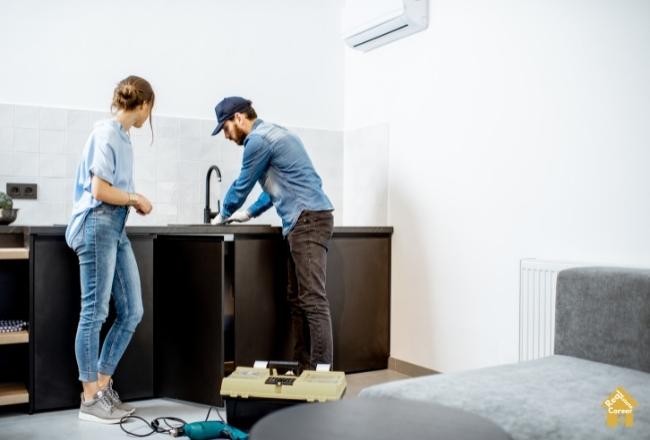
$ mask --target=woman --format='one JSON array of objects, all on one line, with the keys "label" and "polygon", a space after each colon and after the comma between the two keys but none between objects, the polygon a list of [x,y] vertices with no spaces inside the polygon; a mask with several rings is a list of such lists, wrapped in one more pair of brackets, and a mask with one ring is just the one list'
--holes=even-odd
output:
[{"label": "woman", "polygon": [[[78,255],[80,266],[81,290],[81,310],[75,344],[75,350],[82,390],[79,419],[107,423],[118,423],[122,417],[133,412],[134,408],[122,402],[112,386],[112,376],[143,314],[140,280],[136,261],[125,228],[129,210],[132,205],[139,215],[148,215],[152,209],[150,201],[142,195],[134,192],[133,175],[133,154],[129,131],[134,126],[139,128],[149,119],[151,125],[151,112],[156,97],[148,81],[135,76],[129,76],[116,86],[111,107],[114,118],[96,123],[84,149],[74,184],[74,207],[72,217],[66,231],[66,242]],[[99,351],[100,330],[108,314],[110,296],[112,295],[117,316]]]}]

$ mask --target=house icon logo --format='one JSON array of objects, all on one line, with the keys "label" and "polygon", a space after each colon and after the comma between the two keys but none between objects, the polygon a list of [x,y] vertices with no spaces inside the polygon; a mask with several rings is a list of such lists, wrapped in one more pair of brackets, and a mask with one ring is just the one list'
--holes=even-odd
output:
[{"label": "house icon logo", "polygon": [[638,405],[634,398],[622,387],[618,387],[615,391],[610,394],[607,399],[602,402],[601,406],[607,409],[606,416],[606,422],[607,426],[613,428],[617,426],[622,419],[625,427],[630,427],[634,425],[633,410]]}]

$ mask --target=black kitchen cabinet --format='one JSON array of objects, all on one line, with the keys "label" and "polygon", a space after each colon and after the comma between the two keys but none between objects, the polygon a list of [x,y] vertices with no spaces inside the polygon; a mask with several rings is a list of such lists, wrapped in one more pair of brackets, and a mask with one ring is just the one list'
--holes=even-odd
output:
[{"label": "black kitchen cabinet", "polygon": [[326,288],[331,310],[334,345],[334,369],[348,373],[387,368],[390,349],[390,237],[340,236],[335,234],[329,246]]},{"label": "black kitchen cabinet", "polygon": [[[12,320],[29,321],[29,270],[28,253],[24,245],[23,235],[19,233],[8,235],[0,236],[0,320]],[[0,406],[9,405],[26,405],[29,400],[29,331],[24,331],[8,333],[0,333]]]},{"label": "black kitchen cabinet", "polygon": [[[35,234],[30,237],[31,319],[30,348],[33,368],[30,395],[30,406],[33,411],[38,411],[78,406],[81,389],[79,382],[74,347],[75,336],[80,312],[80,287],[78,259],[74,252],[68,248],[62,235]],[[144,310],[144,316],[114,375],[115,384],[123,399],[145,398],[153,396],[153,346],[151,342],[153,335],[153,235],[129,234],[130,239],[138,265],[141,279]],[[102,340],[115,316],[112,304],[109,316],[103,327]]]},{"label": "black kitchen cabinet", "polygon": [[289,309],[286,300],[286,289],[287,271],[286,264],[288,251],[286,241],[277,237],[236,237],[233,246],[234,271],[233,284],[235,303],[235,364],[239,366],[252,366],[255,360],[290,360],[292,355],[290,333]]},{"label": "black kitchen cabinet", "polygon": [[[326,287],[331,313],[334,348],[334,369],[348,373],[387,368],[389,354],[390,288],[390,236],[372,236],[335,233],[329,245]],[[286,299],[286,263],[288,251],[285,241],[280,239],[260,238],[234,239],[235,341],[236,365],[252,366],[255,360],[292,360],[292,342],[289,325],[289,311]]]},{"label": "black kitchen cabinet", "polygon": [[[279,228],[260,225],[218,227],[209,225],[168,227],[127,227],[140,272],[144,305],[144,316],[115,374],[115,385],[125,400],[158,397],[168,397],[220,406],[219,388],[222,378],[236,365],[252,365],[255,360],[288,360],[293,356],[286,288],[288,248]],[[29,344],[0,347],[0,381],[22,382],[27,385],[30,412],[75,407],[79,405],[80,387],[74,350],[74,343],[80,308],[80,288],[78,258],[66,245],[62,227],[32,227],[19,231],[29,237],[29,258],[20,262],[0,261],[0,309],[19,310],[30,322]],[[328,256],[327,293],[331,306],[334,342],[334,369],[347,373],[386,368],[389,354],[391,228],[361,228],[337,227],[330,245]],[[0,227],[0,247],[16,244],[6,242],[17,230]],[[114,317],[112,306],[101,336],[106,333]]]},{"label": "black kitchen cabinet", "polygon": [[[155,395],[221,406],[221,399],[218,391],[224,374],[224,339],[223,325],[224,321],[222,304],[226,304],[222,297],[227,290],[224,286],[226,282],[224,275],[225,253],[223,238],[219,236],[206,237],[178,236],[158,236],[155,245],[155,287],[156,293],[155,312]],[[225,318],[232,322],[232,311]]]}]

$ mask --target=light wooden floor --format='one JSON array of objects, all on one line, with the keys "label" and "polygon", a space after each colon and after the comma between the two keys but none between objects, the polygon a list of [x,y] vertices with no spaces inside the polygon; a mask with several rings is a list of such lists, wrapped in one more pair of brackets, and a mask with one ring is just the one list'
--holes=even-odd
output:
[{"label": "light wooden floor", "polygon": [[410,377],[393,370],[379,370],[369,372],[346,375],[347,387],[344,398],[355,398],[363,388],[373,385],[408,378]]}]

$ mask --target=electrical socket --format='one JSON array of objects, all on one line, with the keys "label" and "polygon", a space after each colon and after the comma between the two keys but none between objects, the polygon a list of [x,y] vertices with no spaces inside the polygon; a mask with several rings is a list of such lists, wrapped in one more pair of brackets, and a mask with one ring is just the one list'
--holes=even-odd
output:
[{"label": "electrical socket", "polygon": [[13,199],[37,199],[37,183],[6,183],[6,193]]}]

